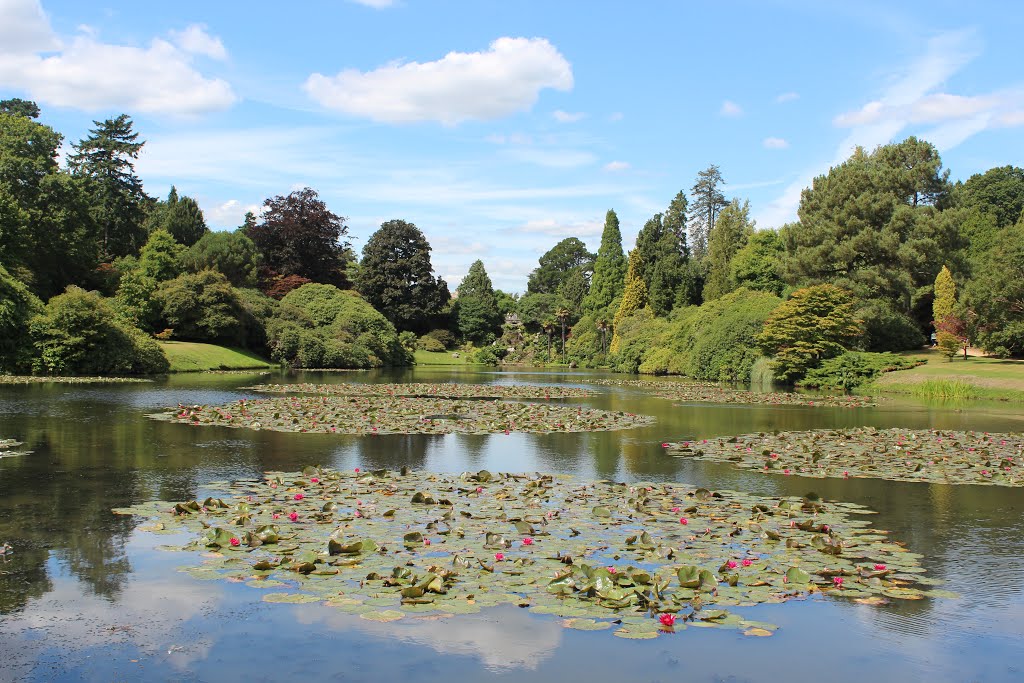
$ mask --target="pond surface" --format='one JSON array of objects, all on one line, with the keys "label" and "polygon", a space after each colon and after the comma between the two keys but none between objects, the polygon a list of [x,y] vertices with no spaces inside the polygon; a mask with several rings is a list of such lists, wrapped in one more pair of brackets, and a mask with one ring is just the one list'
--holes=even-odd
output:
[{"label": "pond surface", "polygon": [[[824,480],[737,470],[728,465],[666,456],[660,443],[760,431],[862,426],[961,429],[1001,432],[1024,431],[1024,416],[1006,405],[935,406],[890,398],[871,408],[782,407],[699,404],[678,406],[632,387],[593,386],[582,380],[615,376],[590,373],[492,372],[422,368],[399,372],[257,375],[181,375],[151,384],[0,386],[0,437],[23,441],[32,454],[0,459],[0,538],[15,549],[0,561],[0,681],[225,680],[458,681],[857,681],[1024,681],[1024,489],[861,480]],[[238,583],[197,580],[176,570],[199,557],[154,551],[158,544],[187,540],[136,531],[142,519],[113,515],[109,510],[152,500],[203,499],[208,481],[260,476],[266,470],[299,470],[310,463],[341,469],[402,468],[442,472],[478,471],[571,473],[586,479],[674,482],[774,496],[806,494],[867,505],[879,513],[869,520],[924,557],[920,564],[962,598],[897,601],[885,606],[860,605],[819,596],[800,601],[737,609],[744,617],[781,626],[771,638],[751,638],[729,630],[693,629],[647,641],[620,640],[607,631],[583,632],[561,628],[558,619],[509,606],[445,619],[375,623],[319,605],[263,604],[257,590]],[[260,381],[545,383],[594,388],[600,395],[567,403],[655,416],[656,424],[626,431],[543,435],[353,436],[263,432],[152,421],[144,416],[181,403],[222,403],[253,395],[239,388]]]}]

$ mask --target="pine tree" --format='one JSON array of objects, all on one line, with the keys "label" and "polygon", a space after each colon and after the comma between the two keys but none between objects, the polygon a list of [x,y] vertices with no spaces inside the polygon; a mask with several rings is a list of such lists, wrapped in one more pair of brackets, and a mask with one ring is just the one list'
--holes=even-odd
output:
[{"label": "pine tree", "polygon": [[458,297],[455,304],[456,318],[460,333],[467,339],[479,343],[488,341],[495,336],[500,329],[502,321],[491,281],[481,260],[476,260],[458,287]]},{"label": "pine tree", "polygon": [[600,246],[595,264],[589,292],[582,304],[582,312],[594,312],[605,308],[623,292],[626,268],[626,260],[622,247],[622,240],[618,217],[614,210],[608,209]]},{"label": "pine tree", "polygon": [[613,336],[610,348],[610,353],[616,353],[619,349],[621,342],[618,332],[619,326],[623,320],[637,311],[647,306],[648,300],[647,288],[639,272],[639,266],[638,249],[630,252],[623,296],[619,307],[613,319]]},{"label": "pine tree", "polygon": [[735,198],[721,213],[710,234],[706,259],[707,273],[703,291],[704,302],[716,299],[734,290],[737,285],[732,277],[731,264],[733,257],[748,241],[754,230],[754,224],[749,218],[749,201],[745,201],[742,205]]},{"label": "pine tree", "polygon": [[720,188],[724,182],[718,167],[711,164],[707,169],[699,172],[697,180],[691,190],[692,203],[689,208],[690,212],[689,228],[691,237],[690,244],[694,258],[701,261],[706,254],[709,235],[715,224],[718,214],[728,204]]}]

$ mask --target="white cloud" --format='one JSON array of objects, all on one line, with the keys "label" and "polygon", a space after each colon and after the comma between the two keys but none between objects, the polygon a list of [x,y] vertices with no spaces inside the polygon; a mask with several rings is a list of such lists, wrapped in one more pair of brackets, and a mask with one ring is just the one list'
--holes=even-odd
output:
[{"label": "white cloud", "polygon": [[628,170],[631,166],[629,162],[616,160],[606,163],[603,168],[605,171],[614,172]]},{"label": "white cloud", "polygon": [[259,204],[245,204],[235,199],[231,199],[214,206],[203,209],[206,220],[213,228],[234,229],[241,225],[247,212],[251,212],[255,215],[259,216],[262,208]]},{"label": "white cloud", "polygon": [[785,149],[789,147],[789,143],[785,139],[777,137],[766,137],[762,143],[765,148],[774,150]]},{"label": "white cloud", "polygon": [[395,0],[350,0],[355,3],[376,9],[382,9],[396,5],[395,4]]},{"label": "white cloud", "polygon": [[586,117],[586,114],[582,112],[578,112],[572,113],[561,110],[555,110],[552,115],[554,119],[560,123],[568,123],[577,122]]},{"label": "white cloud", "polygon": [[729,100],[724,100],[720,109],[720,115],[728,117],[740,117],[743,113],[742,108],[737,104]]},{"label": "white cloud", "polygon": [[800,98],[800,94],[791,91],[789,92],[782,93],[775,97],[775,103],[783,103],[796,100]]},{"label": "white cloud", "polygon": [[192,24],[183,31],[171,31],[170,34],[175,43],[186,52],[205,56],[219,60],[226,60],[227,52],[220,38],[206,33],[206,25]]},{"label": "white cloud", "polygon": [[31,54],[37,52],[60,49],[60,42],[53,33],[49,21],[38,0],[0,0],[0,55],[17,54]]},{"label": "white cloud", "polygon": [[[53,34],[38,2],[30,0],[0,0],[0,87],[22,90],[39,103],[93,111],[110,108],[157,114],[191,115],[228,108],[237,99],[229,84],[220,79],[206,78],[192,67],[192,54],[162,39],[154,38],[148,48],[101,43],[88,32],[79,35],[66,45]],[[213,38],[202,32],[206,40],[204,49],[213,50]],[[200,35],[193,32],[191,40],[195,43]]]},{"label": "white cloud", "polygon": [[543,88],[568,91],[574,86],[571,66],[552,44],[541,38],[517,38],[503,37],[494,41],[487,51],[470,53],[451,52],[438,61],[393,63],[365,73],[350,68],[330,77],[314,72],[304,84],[305,91],[322,106],[349,114],[391,123],[433,121],[454,125],[466,120],[494,120],[532,107]]}]

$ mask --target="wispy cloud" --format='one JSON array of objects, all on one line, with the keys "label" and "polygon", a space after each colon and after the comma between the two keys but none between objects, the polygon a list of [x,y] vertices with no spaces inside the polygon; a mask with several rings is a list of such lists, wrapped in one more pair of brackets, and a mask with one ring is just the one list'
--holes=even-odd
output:
[{"label": "wispy cloud", "polygon": [[743,113],[743,109],[736,103],[730,100],[724,100],[719,111],[720,115],[733,118],[741,116]]},{"label": "wispy cloud", "polygon": [[396,4],[395,0],[350,0],[351,2],[376,9],[382,9],[394,6]]},{"label": "wispy cloud", "polygon": [[762,141],[762,145],[767,149],[778,150],[785,149],[789,147],[788,141],[779,137],[767,137]]},{"label": "wispy cloud", "polygon": [[604,171],[615,172],[627,170],[632,166],[628,163],[630,162],[616,160],[606,163],[603,167]]},{"label": "wispy cloud", "polygon": [[775,102],[779,104],[797,100],[801,97],[797,92],[790,91],[779,94],[775,99]]},{"label": "wispy cloud", "polygon": [[423,62],[392,63],[367,72],[349,69],[332,76],[313,73],[303,85],[307,94],[324,107],[348,114],[388,123],[435,121],[451,126],[469,120],[494,120],[531,108],[544,88],[566,91],[574,86],[571,65],[551,43],[542,38],[519,38],[503,37],[494,41],[486,51],[469,53],[452,52],[437,61]]},{"label": "wispy cloud", "polygon": [[585,118],[586,114],[582,112],[568,112],[561,110],[555,110],[552,114],[553,118],[560,123],[570,123],[577,122]]}]

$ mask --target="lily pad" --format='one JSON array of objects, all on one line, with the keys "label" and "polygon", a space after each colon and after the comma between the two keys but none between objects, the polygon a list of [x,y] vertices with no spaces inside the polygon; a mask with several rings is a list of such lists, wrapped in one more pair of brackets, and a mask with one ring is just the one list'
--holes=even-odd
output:
[{"label": "lily pad", "polygon": [[325,384],[300,383],[296,384],[263,384],[243,388],[264,393],[290,393],[347,396],[405,397],[424,398],[491,398],[514,399],[548,399],[581,398],[593,396],[596,392],[587,389],[570,387],[520,384],[416,383],[387,384],[383,383],[347,383]]}]

